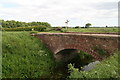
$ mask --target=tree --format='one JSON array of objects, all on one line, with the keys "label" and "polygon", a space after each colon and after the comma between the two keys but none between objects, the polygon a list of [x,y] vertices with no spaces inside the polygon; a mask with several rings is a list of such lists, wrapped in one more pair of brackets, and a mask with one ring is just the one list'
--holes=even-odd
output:
[{"label": "tree", "polygon": [[51,25],[49,23],[45,22],[30,22],[28,23],[19,21],[11,20],[3,21],[5,20],[0,20],[0,22],[3,28],[10,28],[23,27],[36,26],[42,26],[51,27]]},{"label": "tree", "polygon": [[85,28],[87,28],[91,26],[93,24],[87,23],[85,26]]}]

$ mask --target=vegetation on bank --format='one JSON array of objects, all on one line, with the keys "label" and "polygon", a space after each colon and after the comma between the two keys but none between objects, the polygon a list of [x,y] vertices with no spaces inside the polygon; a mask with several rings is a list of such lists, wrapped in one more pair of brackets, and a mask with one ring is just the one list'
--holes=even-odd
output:
[{"label": "vegetation on bank", "polygon": [[53,68],[55,64],[54,60],[50,52],[42,43],[39,39],[35,38],[32,36],[30,36],[29,32],[3,32],[2,35],[2,51],[3,49],[2,56],[2,77],[5,78],[42,78],[46,77],[50,75]]},{"label": "vegetation on bank", "polygon": [[120,52],[115,53],[113,56],[111,56],[108,58],[104,60],[99,64],[97,64],[95,68],[89,71],[79,71],[79,69],[75,68],[74,67],[72,64],[69,64],[68,66],[70,73],[70,74],[69,78],[73,78],[71,79],[75,78],[77,79],[77,78],[81,79],[79,78],[111,78],[109,79],[116,78],[120,78],[120,74],[119,74],[118,70],[120,70],[120,68],[118,66],[118,62],[119,58],[118,55]]}]

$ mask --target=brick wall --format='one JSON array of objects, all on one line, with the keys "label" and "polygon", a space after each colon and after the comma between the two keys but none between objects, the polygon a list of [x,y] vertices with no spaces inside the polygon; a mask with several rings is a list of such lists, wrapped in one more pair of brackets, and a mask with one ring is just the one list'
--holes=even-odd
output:
[{"label": "brick wall", "polygon": [[[118,37],[103,36],[99,36],[85,35],[79,35],[82,33],[42,33],[38,34],[34,34],[34,36],[36,36],[42,40],[45,45],[46,43],[46,46],[50,49],[54,56],[55,55],[58,53],[62,50],[67,49],[72,49],[81,50],[88,53],[89,54],[91,54],[95,59],[100,60],[101,60],[107,57],[108,56],[113,54],[118,48]],[[99,52],[99,51],[103,52],[101,55]]]}]

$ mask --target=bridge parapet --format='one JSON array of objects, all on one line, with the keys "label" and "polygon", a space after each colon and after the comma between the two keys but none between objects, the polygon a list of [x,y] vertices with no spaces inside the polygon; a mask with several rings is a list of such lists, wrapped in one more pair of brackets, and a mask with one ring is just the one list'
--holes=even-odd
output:
[{"label": "bridge parapet", "polygon": [[56,58],[59,58],[55,56],[61,51],[67,49],[72,49],[81,50],[88,53],[89,54],[91,54],[95,59],[100,60],[106,57],[107,56],[111,55],[113,53],[118,49],[118,45],[119,41],[118,38],[120,38],[120,36],[119,35],[114,33],[115,34],[111,33],[112,34],[108,33],[110,34],[101,33],[103,34],[91,33],[39,33],[35,34],[32,34],[35,36],[41,39],[43,43],[45,43],[47,46],[51,51]]}]

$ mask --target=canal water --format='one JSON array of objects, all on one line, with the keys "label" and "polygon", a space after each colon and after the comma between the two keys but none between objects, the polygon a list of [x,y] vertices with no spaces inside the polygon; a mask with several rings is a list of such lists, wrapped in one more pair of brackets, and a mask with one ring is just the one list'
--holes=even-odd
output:
[{"label": "canal water", "polygon": [[[54,69],[51,73],[50,78],[58,79],[59,78],[64,78],[64,79],[68,78],[68,77],[70,74],[68,70],[68,64],[70,64],[70,63],[74,65],[74,67],[79,69],[80,71],[82,66],[83,68],[86,64],[87,65],[92,62],[95,61],[93,58],[89,59],[87,58],[81,59],[79,58],[81,57],[77,56],[71,60],[66,62],[62,62],[56,63],[56,65]],[[88,68],[89,68],[89,67],[88,66]],[[87,70],[87,69],[86,68],[86,70]]]}]

